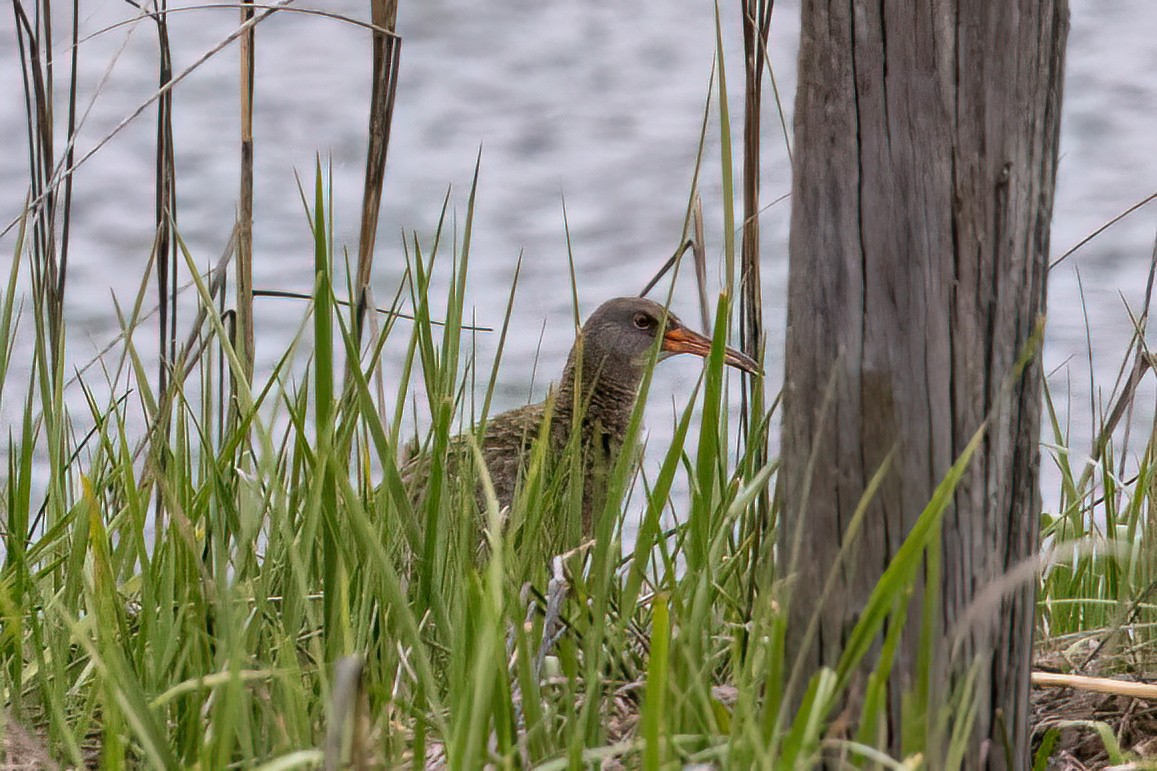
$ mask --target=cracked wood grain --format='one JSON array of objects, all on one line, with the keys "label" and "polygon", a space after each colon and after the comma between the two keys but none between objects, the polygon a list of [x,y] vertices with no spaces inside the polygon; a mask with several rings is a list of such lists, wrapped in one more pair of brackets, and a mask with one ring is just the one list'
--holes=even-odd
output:
[{"label": "cracked wood grain", "polygon": [[[987,415],[990,430],[943,523],[938,628],[947,628],[981,590],[1037,549],[1040,501],[1037,482],[1041,371],[1037,357],[1002,399],[1002,388],[1045,309],[1045,276],[1056,164],[1064,48],[1068,26],[1067,0],[933,0],[914,4],[897,0],[804,0],[796,106],[783,445],[784,526],[779,535],[782,555],[803,523],[789,634],[789,657],[803,656],[810,668],[834,663],[866,597],[949,467]],[[937,694],[977,656],[983,663],[973,746],[965,767],[1022,768],[1027,761],[1027,714],[1034,585],[1013,591],[973,629],[956,660],[938,656]],[[842,566],[839,589],[823,608],[816,643],[803,650],[801,636],[814,607],[806,593],[822,585],[865,484],[894,446],[899,452],[867,518],[854,559]],[[899,750],[900,695],[913,685],[921,598],[918,587],[888,691],[893,748]],[[822,421],[818,401],[833,381],[836,401]],[[820,460],[806,496],[805,471],[813,449]]]}]

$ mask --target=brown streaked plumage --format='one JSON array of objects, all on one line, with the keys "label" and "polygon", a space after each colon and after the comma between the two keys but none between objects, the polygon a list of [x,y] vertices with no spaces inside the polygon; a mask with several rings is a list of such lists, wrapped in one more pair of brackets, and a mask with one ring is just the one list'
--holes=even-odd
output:
[{"label": "brown streaked plumage", "polygon": [[[603,504],[607,477],[621,450],[655,337],[662,335],[660,359],[683,352],[705,357],[711,352],[711,340],[686,328],[678,318],[650,299],[625,297],[607,301],[589,316],[570,353],[560,382],[548,400],[492,416],[484,427],[481,449],[500,507],[511,505],[531,450],[550,408],[550,425],[546,434],[551,457],[559,457],[570,443],[573,427],[579,426],[584,479],[582,501],[583,533],[593,533],[593,516]],[[415,458],[404,466],[403,475],[413,494],[419,495],[429,466],[428,458]],[[735,349],[725,348],[725,363],[752,373],[759,372],[757,363]],[[582,412],[581,419],[575,420],[576,409]]]}]

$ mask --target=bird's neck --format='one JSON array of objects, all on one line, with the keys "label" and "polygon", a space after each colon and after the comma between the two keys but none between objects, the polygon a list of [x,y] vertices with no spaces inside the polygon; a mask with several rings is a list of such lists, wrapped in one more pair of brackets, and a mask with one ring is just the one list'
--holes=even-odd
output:
[{"label": "bird's neck", "polygon": [[637,397],[643,373],[642,368],[618,356],[608,355],[596,350],[587,350],[580,354],[581,346],[577,344],[569,356],[555,399],[555,416],[571,425],[577,411],[582,411],[581,425],[587,430],[598,430],[609,433],[621,439],[625,434]]}]

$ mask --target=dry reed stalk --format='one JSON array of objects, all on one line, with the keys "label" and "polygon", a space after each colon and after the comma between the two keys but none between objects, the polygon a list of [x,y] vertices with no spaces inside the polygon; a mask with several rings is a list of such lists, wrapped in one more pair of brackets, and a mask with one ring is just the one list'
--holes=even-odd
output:
[{"label": "dry reed stalk", "polygon": [[51,21],[50,4],[37,3],[33,14],[29,16],[20,0],[14,0],[13,5],[24,90],[29,148],[30,198],[28,213],[32,234],[30,241],[32,249],[31,272],[35,296],[40,297],[41,307],[47,321],[50,336],[51,372],[57,373],[63,345],[62,295],[63,278],[56,254],[55,230],[56,190],[52,184],[54,159],[53,130],[53,86],[51,56]]},{"label": "dry reed stalk", "polygon": [[766,48],[774,0],[741,0],[745,59],[744,161],[743,193],[744,197],[744,217],[742,231],[741,274],[741,344],[745,353],[757,359],[763,339],[759,256],[760,130],[763,63],[766,57]]},{"label": "dry reed stalk", "polygon": [[[685,253],[696,246],[692,238],[685,238],[672,255],[666,261],[644,287],[639,296],[645,298],[658,283],[665,276],[679,265],[680,261]],[[705,325],[705,328],[710,328],[710,325]]]},{"label": "dry reed stalk", "polygon": [[760,121],[763,63],[765,59],[771,16],[774,0],[741,0],[742,6],[745,61],[744,162],[743,192],[744,196],[744,217],[742,231],[741,274],[741,316],[740,339],[742,351],[755,358],[759,357],[764,340],[760,275],[759,217],[760,169]]},{"label": "dry reed stalk", "polygon": [[178,246],[173,232],[177,216],[174,148],[172,126],[172,90],[167,88],[173,77],[171,54],[167,21],[167,0],[156,0],[151,15],[157,26],[159,54],[158,88],[161,94],[158,100],[156,152],[155,161],[155,239],[159,320],[159,338],[158,393],[164,393],[167,387],[170,370],[176,357],[177,340]]},{"label": "dry reed stalk", "polygon": [[[767,43],[774,0],[741,0],[745,63],[744,158],[743,192],[744,214],[742,237],[740,290],[740,349],[755,360],[761,360],[764,343],[759,241],[760,145],[760,123],[763,65],[767,57]],[[753,458],[753,468],[763,468],[769,458],[768,437],[758,424],[764,409],[763,379],[745,375],[741,409],[741,430],[746,442],[758,443]],[[760,523],[766,524],[771,501],[766,488],[758,497],[757,514]]]},{"label": "dry reed stalk", "polygon": [[374,28],[372,39],[373,73],[369,120],[369,131],[355,290],[357,294],[357,310],[355,322],[355,340],[360,344],[368,297],[384,176],[396,90],[401,40],[396,35],[397,0],[371,0],[371,17]]},{"label": "dry reed stalk", "polygon": [[1157,684],[1142,682],[1127,681],[1109,678],[1038,671],[1033,671],[1031,675],[1031,681],[1034,687],[1047,687],[1070,688],[1080,690],[1128,697],[1157,702]]},{"label": "dry reed stalk", "polygon": [[[1134,319],[1135,329],[1134,337],[1130,344],[1130,350],[1136,350],[1135,367],[1140,366],[1141,358],[1151,359],[1151,352],[1145,341],[1148,322],[1157,272],[1157,237],[1155,237],[1151,258],[1142,311],[1139,319]],[[1129,440],[1133,420],[1134,404],[1130,398],[1125,421],[1124,437],[1122,441],[1118,474],[1122,479],[1125,475],[1126,464],[1129,456]],[[1124,362],[1118,376],[1118,380],[1123,372]]]},{"label": "dry reed stalk", "polygon": [[[70,65],[69,98],[67,125],[67,147],[65,161],[65,167],[71,167],[74,161],[74,155],[76,127],[76,107],[79,37],[79,0],[72,0],[72,31]],[[71,208],[73,177],[69,174],[64,181],[64,190],[62,206],[60,213],[61,224],[59,271],[57,286],[57,300],[62,306],[65,287],[71,226]]]},{"label": "dry reed stalk", "polygon": [[238,353],[247,387],[252,383],[255,349],[254,337],[252,272],[253,180],[253,120],[255,45],[255,26],[250,23],[254,15],[253,0],[241,0],[241,24],[244,29],[240,39],[240,81],[241,121],[240,186],[237,237],[236,267],[237,287],[236,308]]}]

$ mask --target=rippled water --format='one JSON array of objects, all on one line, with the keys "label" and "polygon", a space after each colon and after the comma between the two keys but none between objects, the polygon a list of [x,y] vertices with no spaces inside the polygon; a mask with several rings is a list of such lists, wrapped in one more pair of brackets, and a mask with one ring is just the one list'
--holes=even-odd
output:
[{"label": "rippled water", "polygon": [[[476,155],[481,152],[469,299],[480,323],[499,323],[516,258],[526,254],[512,337],[504,357],[497,407],[511,407],[541,394],[560,369],[572,339],[563,202],[568,216],[583,313],[610,296],[637,292],[679,241],[715,44],[711,2],[670,0],[662,4],[423,0],[402,1],[399,23],[404,45],[374,281],[379,296],[392,295],[401,274],[401,231],[431,234],[448,187],[460,231]],[[311,176],[316,152],[332,160],[337,242],[356,248],[369,80],[367,31],[330,20],[281,12],[259,27],[257,44],[255,282],[257,287],[309,291],[312,268],[311,247],[294,175]],[[1061,164],[1052,241],[1056,255],[1157,187],[1157,4],[1149,0],[1074,0],[1065,94]],[[91,158],[76,176],[67,306],[72,361],[83,361],[118,331],[110,294],[131,302],[152,243],[154,110],[150,108]],[[1070,362],[1053,377],[1062,404],[1070,396],[1077,448],[1087,446],[1093,408],[1088,377],[1089,339],[1097,379],[1108,388],[1132,328],[1124,303],[1140,304],[1157,218],[1153,205],[1097,238],[1051,275],[1046,360],[1050,369]],[[174,94],[181,232],[201,264],[212,262],[224,245],[234,218],[238,183],[238,54],[234,45],[212,58],[181,83]],[[84,153],[146,99],[155,87],[156,35],[149,21],[139,21],[95,36],[82,44],[81,106],[88,111],[77,146]],[[10,16],[0,24],[0,137],[0,215],[6,223],[20,212],[27,182],[23,102]],[[788,203],[767,209],[762,219],[770,384],[781,380]],[[180,71],[230,34],[236,13],[218,9],[177,12],[170,19],[175,68]],[[659,368],[648,416],[652,444],[662,447],[669,435],[671,403],[683,404],[700,367],[695,361],[674,360]],[[258,359],[267,369],[286,346],[304,310],[301,303],[265,300],[257,308]],[[773,66],[789,113],[795,79],[798,3],[776,3],[772,40]],[[713,114],[702,187],[710,255],[722,250],[717,118]],[[762,179],[765,202],[788,192],[791,178],[777,114],[768,110]],[[85,0],[82,31],[89,35],[136,12],[120,0]],[[742,80],[738,18],[724,13],[730,84],[738,97]],[[692,282],[680,280],[674,307],[687,320],[697,320]],[[366,12],[364,1],[335,0],[318,7],[358,17]],[[478,354],[488,370],[494,340],[482,335]],[[2,411],[9,418],[19,407],[10,394]],[[1089,318],[1082,313],[1078,270]],[[11,255],[11,234],[0,245]]]}]

